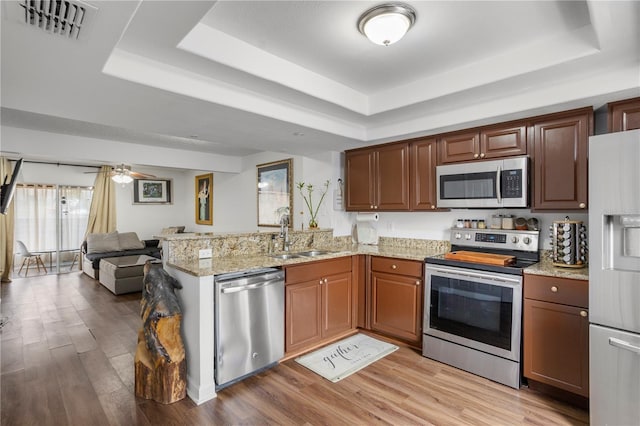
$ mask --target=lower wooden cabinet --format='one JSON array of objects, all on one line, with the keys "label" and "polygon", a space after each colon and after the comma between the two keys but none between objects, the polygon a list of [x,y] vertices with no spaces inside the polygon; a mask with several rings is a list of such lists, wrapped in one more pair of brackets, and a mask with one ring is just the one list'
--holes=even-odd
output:
[{"label": "lower wooden cabinet", "polygon": [[525,275],[524,282],[523,349],[524,377],[585,397],[589,396],[589,354],[588,281],[530,275]]},{"label": "lower wooden cabinet", "polygon": [[370,307],[371,329],[405,341],[415,347],[421,347],[422,337],[423,262],[373,256],[371,260],[371,302]]},{"label": "lower wooden cabinet", "polygon": [[351,257],[340,258],[285,267],[285,353],[291,353],[301,351],[308,347],[314,346],[337,335],[346,332],[355,327],[354,320],[354,309],[353,288],[351,274]]}]

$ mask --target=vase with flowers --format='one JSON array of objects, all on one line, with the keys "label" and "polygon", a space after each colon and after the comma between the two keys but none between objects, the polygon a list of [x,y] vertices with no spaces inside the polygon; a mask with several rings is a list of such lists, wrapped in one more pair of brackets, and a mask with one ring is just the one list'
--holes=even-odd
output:
[{"label": "vase with flowers", "polygon": [[299,182],[296,184],[299,191],[304,200],[307,207],[309,211],[310,217],[309,224],[309,228],[318,228],[317,215],[320,207],[325,197],[328,190],[330,184],[330,180],[327,180],[324,184],[322,189],[320,193],[320,198],[318,202],[314,208],[312,193],[313,195],[314,187],[312,184],[307,184],[304,182]]}]

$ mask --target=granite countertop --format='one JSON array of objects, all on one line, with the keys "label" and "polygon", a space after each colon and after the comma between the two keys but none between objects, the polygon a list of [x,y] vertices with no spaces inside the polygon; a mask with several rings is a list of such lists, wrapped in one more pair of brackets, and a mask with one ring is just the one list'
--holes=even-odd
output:
[{"label": "granite countertop", "polygon": [[443,253],[449,250],[442,247],[420,248],[412,248],[389,246],[351,245],[352,246],[328,247],[319,247],[318,250],[329,250],[331,253],[310,257],[301,257],[284,260],[271,257],[267,254],[244,256],[232,256],[207,259],[202,259],[197,262],[186,263],[168,263],[168,265],[189,274],[200,277],[265,267],[280,267],[315,261],[362,254],[374,255],[404,259],[423,261],[425,257]]},{"label": "granite countertop", "polygon": [[588,267],[578,268],[559,267],[554,265],[547,253],[542,253],[540,262],[524,269],[525,274],[550,276],[553,277],[565,278],[583,280],[589,280],[589,271]]}]

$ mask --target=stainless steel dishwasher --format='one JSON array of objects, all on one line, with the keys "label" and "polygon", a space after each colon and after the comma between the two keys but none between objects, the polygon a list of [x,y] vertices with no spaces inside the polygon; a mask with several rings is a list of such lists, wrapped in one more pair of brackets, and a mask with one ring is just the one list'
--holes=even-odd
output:
[{"label": "stainless steel dishwasher", "polygon": [[235,273],[224,274],[215,276],[215,380],[217,389],[230,385],[246,377],[271,366],[279,361],[284,355],[284,271],[273,268],[264,268]]}]

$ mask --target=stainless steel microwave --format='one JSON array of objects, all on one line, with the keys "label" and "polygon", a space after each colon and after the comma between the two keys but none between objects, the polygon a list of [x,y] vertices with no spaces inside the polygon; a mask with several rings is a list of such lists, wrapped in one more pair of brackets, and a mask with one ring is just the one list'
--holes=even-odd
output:
[{"label": "stainless steel microwave", "polygon": [[452,164],[437,166],[436,170],[437,182],[437,208],[485,208],[528,207],[528,170],[529,160],[527,156],[520,156],[496,160]]}]

